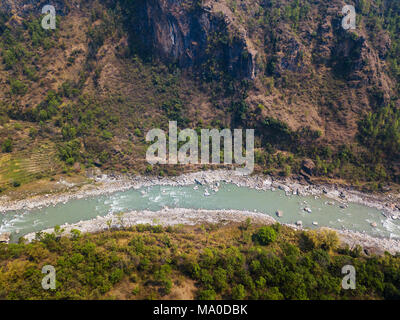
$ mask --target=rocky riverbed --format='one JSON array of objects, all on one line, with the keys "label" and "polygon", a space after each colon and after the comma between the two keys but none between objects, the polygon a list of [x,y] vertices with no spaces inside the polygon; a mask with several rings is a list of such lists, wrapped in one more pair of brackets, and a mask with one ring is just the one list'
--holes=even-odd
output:
[{"label": "rocky riverbed", "polygon": [[[344,207],[350,202],[361,204],[381,210],[384,215],[391,219],[400,219],[400,203],[398,194],[381,195],[373,194],[365,194],[354,190],[341,188],[331,185],[312,185],[293,179],[276,179],[272,177],[256,175],[252,176],[242,176],[233,171],[224,170],[206,171],[186,174],[176,177],[109,176],[100,174],[92,176],[94,183],[77,189],[72,186],[67,193],[43,195],[17,201],[8,201],[4,199],[0,201],[0,212],[20,210],[29,210],[64,203],[73,199],[79,199],[133,189],[138,189],[155,185],[168,186],[184,186],[196,184],[205,186],[214,185],[221,182],[232,183],[238,186],[253,188],[259,190],[268,190],[281,189],[288,195],[312,196],[317,197],[325,196],[340,203]],[[155,219],[159,219],[161,224],[174,223],[181,223],[192,224],[208,222],[217,224],[223,220],[238,221],[244,220],[250,213],[253,218],[261,219],[265,222],[271,222],[271,217],[261,214],[229,210],[225,211],[217,210],[210,216],[206,215],[204,210],[171,209],[166,211],[153,212],[147,211],[127,213],[125,218],[129,224],[148,223]],[[362,242],[372,246],[379,246],[391,252],[396,248],[400,248],[399,243],[392,239],[379,239],[344,230],[340,231],[347,239],[351,239],[352,243]],[[110,216],[81,223],[83,232],[95,232],[104,230],[104,219],[114,221],[115,217]]]}]

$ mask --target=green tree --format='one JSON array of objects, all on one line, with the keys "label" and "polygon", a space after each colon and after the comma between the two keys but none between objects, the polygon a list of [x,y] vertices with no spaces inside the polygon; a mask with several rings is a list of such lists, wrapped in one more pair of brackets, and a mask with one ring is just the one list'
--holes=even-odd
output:
[{"label": "green tree", "polygon": [[267,245],[275,241],[277,237],[277,233],[273,227],[269,226],[265,226],[260,228],[253,234],[253,241],[258,243],[262,245]]},{"label": "green tree", "polygon": [[200,292],[198,297],[200,301],[201,300],[215,300],[216,298],[216,292],[212,289],[207,289],[209,290],[204,290]]},{"label": "green tree", "polygon": [[241,284],[237,284],[232,290],[232,299],[237,300],[241,300],[245,299],[246,295],[246,291],[243,285]]}]

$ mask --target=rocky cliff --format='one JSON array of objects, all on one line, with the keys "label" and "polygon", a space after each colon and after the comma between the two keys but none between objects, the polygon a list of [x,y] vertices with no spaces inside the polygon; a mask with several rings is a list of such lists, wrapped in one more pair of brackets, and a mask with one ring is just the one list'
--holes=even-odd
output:
[{"label": "rocky cliff", "polygon": [[[183,68],[190,68],[202,65],[207,59],[210,54],[223,59],[225,65],[223,66],[234,78],[242,78],[255,79],[255,58],[256,52],[250,48],[244,30],[234,29],[228,16],[217,10],[217,3],[212,1],[203,5],[198,2],[191,3],[181,0],[148,0],[140,1],[135,5],[133,14],[134,20],[130,30],[134,35],[134,41],[139,41],[142,45],[141,49],[159,57],[166,61],[176,63]],[[211,45],[210,41],[217,35],[226,35],[226,44],[209,53]],[[226,6],[224,10],[230,10]]]}]

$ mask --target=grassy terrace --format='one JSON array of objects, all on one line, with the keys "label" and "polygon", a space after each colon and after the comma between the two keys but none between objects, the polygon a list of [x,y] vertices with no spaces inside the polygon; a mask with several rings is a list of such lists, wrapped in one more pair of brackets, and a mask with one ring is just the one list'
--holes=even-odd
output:
[{"label": "grassy terrace", "polygon": [[16,187],[22,184],[25,184],[42,178],[46,175],[53,173],[57,165],[56,154],[54,147],[45,144],[35,148],[29,152],[22,152],[14,154],[5,154],[0,157],[0,187],[4,188],[7,187],[12,186]]}]

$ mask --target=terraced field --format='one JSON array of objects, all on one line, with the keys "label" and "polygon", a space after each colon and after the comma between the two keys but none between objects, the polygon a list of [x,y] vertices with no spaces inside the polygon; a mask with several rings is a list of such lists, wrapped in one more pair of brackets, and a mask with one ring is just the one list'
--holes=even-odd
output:
[{"label": "terraced field", "polygon": [[49,144],[45,144],[34,148],[29,152],[25,151],[24,153],[10,154],[5,154],[0,157],[0,188],[5,188],[15,186],[19,186],[20,184],[27,183],[33,180],[52,173],[58,166],[56,151],[54,145]]}]

